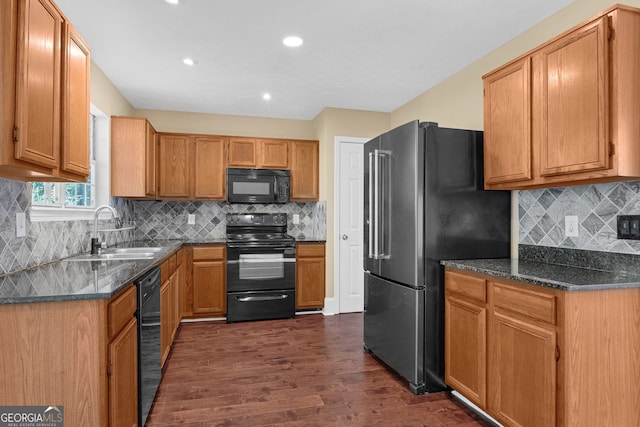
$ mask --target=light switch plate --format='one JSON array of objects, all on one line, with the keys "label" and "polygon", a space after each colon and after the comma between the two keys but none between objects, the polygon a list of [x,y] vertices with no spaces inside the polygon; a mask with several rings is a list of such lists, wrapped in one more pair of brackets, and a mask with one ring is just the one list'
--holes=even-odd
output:
[{"label": "light switch plate", "polygon": [[26,217],[24,212],[17,212],[16,215],[16,237],[24,237],[26,234]]},{"label": "light switch plate", "polygon": [[568,215],[570,216],[565,216],[565,237],[579,237],[579,233],[578,216],[572,215]]},{"label": "light switch plate", "polygon": [[196,215],[194,214],[188,214],[188,225],[195,225]]}]

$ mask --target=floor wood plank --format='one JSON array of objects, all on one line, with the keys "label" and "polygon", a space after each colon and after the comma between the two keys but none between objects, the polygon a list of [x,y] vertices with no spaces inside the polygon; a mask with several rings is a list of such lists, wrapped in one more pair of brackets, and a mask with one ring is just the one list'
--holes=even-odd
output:
[{"label": "floor wood plank", "polygon": [[466,427],[491,425],[463,406],[445,392],[415,396],[407,389],[406,382],[362,349],[362,313],[325,316],[319,314],[298,316],[294,319],[236,323],[214,322],[182,323],[173,350],[165,365],[164,375],[146,427],[184,426],[189,427],[220,426],[374,426],[378,425],[391,426]]}]

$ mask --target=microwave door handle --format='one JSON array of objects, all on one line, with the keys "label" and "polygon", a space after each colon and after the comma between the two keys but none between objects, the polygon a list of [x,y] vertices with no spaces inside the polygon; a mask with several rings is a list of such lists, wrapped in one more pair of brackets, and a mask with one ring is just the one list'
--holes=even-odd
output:
[{"label": "microwave door handle", "polygon": [[277,200],[278,198],[278,181],[276,176],[274,176],[274,185],[273,196],[274,200]]}]

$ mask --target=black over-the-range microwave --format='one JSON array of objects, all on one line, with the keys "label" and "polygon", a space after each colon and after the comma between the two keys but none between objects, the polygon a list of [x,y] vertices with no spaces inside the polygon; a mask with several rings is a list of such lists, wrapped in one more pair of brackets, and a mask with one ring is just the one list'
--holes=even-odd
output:
[{"label": "black over-the-range microwave", "polygon": [[290,170],[253,169],[233,168],[227,168],[227,201],[230,203],[285,203],[289,202],[290,196]]}]

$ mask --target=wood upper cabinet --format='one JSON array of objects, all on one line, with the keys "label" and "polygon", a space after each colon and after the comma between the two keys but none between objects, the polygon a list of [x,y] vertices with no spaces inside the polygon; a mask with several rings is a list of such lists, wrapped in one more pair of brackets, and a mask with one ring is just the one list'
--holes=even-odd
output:
[{"label": "wood upper cabinet", "polygon": [[290,163],[291,169],[291,184],[290,197],[292,201],[303,201],[307,200],[311,201],[319,199],[319,141],[307,141],[295,140],[290,142],[290,151],[291,159]]},{"label": "wood upper cabinet", "polygon": [[156,192],[156,159],[157,133],[151,124],[144,117],[111,116],[111,196],[141,199],[155,198]]},{"label": "wood upper cabinet", "polygon": [[0,119],[0,175],[11,179],[61,181],[86,181],[89,171],[89,76],[90,54],[87,46],[51,0],[5,0],[0,6],[0,26],[3,42],[0,46],[0,86],[4,89],[1,100],[3,113]]},{"label": "wood upper cabinet", "polygon": [[288,160],[288,142],[283,140],[251,138],[231,137],[229,141],[228,167],[251,168],[280,169],[288,169],[289,165]]},{"label": "wood upper cabinet", "polygon": [[226,247],[223,245],[208,245],[206,246],[194,246],[192,249],[192,302],[191,312],[193,317],[200,317],[221,316],[226,314]]},{"label": "wood upper cabinet", "polygon": [[158,187],[156,199],[195,199],[224,200],[226,193],[226,162],[227,142],[225,137],[186,134],[160,133],[157,146],[157,179]]},{"label": "wood upper cabinet", "polygon": [[189,198],[192,193],[191,187],[192,177],[192,151],[193,141],[188,135],[170,134],[161,133],[159,137],[158,146],[158,165],[157,169],[158,179],[158,186],[157,197],[160,199],[174,199]]},{"label": "wood upper cabinet", "polygon": [[445,382],[461,393],[479,407],[486,407],[487,403],[486,395],[487,377],[487,333],[486,280],[479,278],[448,271],[444,274],[446,283],[445,292]]},{"label": "wood upper cabinet", "polygon": [[226,140],[222,137],[211,137],[199,136],[195,138],[195,172],[194,180],[195,186],[194,195],[196,199],[213,199],[224,200],[226,196],[226,170],[225,166],[226,150]]},{"label": "wood upper cabinet", "polygon": [[90,52],[88,46],[70,23],[65,21],[63,34],[65,43],[62,44],[66,49],[63,55],[62,70],[62,100],[63,104],[62,113],[62,147],[61,174],[68,173],[87,177],[90,173],[90,142],[89,128],[90,114],[88,106],[90,102]]},{"label": "wood upper cabinet", "polygon": [[617,5],[484,76],[485,170],[485,189],[513,189],[546,187],[636,179],[640,176],[640,126],[637,119],[640,115],[640,62],[632,60],[640,49],[640,9]]},{"label": "wood upper cabinet", "polygon": [[319,309],[323,308],[325,296],[325,267],[326,263],[325,256],[325,243],[298,243],[296,249],[296,309],[308,309],[312,308]]},{"label": "wood upper cabinet", "polygon": [[484,115],[485,133],[484,156],[485,180],[486,184],[494,184],[528,180],[532,178],[531,159],[532,155],[531,136],[531,59],[527,57],[508,66],[486,77],[483,82],[484,88]]}]

